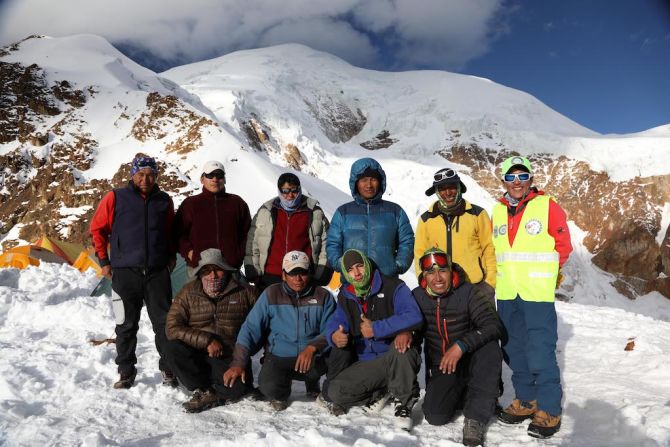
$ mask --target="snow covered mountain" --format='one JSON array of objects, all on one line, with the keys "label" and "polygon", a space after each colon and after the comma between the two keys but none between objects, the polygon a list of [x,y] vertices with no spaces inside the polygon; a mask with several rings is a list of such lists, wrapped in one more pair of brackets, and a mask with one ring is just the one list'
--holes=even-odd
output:
[{"label": "snow covered mountain", "polygon": [[436,168],[451,166],[463,173],[470,200],[490,209],[501,190],[496,170],[502,158],[518,153],[529,156],[536,166],[536,183],[557,198],[571,218],[576,250],[566,269],[563,297],[585,303],[608,303],[646,313],[664,295],[670,298],[670,166],[662,155],[670,153],[670,132],[666,126],[631,135],[599,135],[558,114],[528,94],[480,78],[437,71],[386,73],[356,68],[335,57],[296,44],[240,52],[156,74],[132,62],[99,36],[80,35],[61,38],[33,37],[0,50],[0,163],[0,230],[4,244],[45,232],[85,242],[87,222],[103,192],[128,178],[128,162],[138,151],[157,156],[164,171],[159,182],[179,201],[199,188],[199,169],[207,159],[221,159],[228,168],[228,189],[246,199],[253,211],[275,193],[274,180],[287,167],[298,171],[307,191],[319,199],[328,215],[349,198],[348,173],[353,160],[367,155],[379,159],[388,175],[387,198],[403,205],[413,223],[432,200],[423,195]]}]

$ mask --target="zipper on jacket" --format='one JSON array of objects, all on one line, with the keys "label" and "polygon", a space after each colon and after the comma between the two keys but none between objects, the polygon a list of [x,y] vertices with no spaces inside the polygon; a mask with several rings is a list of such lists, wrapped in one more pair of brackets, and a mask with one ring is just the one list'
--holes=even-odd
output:
[{"label": "zipper on jacket", "polygon": [[215,213],[216,237],[216,247],[220,249],[221,250],[219,235],[220,227],[219,229],[218,208],[218,202],[216,194],[214,194]]},{"label": "zipper on jacket", "polygon": [[149,230],[148,219],[149,215],[148,211],[149,201],[149,194],[144,200],[144,225],[145,235],[144,240],[145,244],[144,259],[144,265],[143,274],[146,275],[149,269]]},{"label": "zipper on jacket", "polygon": [[289,240],[290,222],[292,215],[292,213],[284,212],[287,214],[286,229],[285,246],[285,250],[284,252],[285,254],[289,252],[288,246]]}]

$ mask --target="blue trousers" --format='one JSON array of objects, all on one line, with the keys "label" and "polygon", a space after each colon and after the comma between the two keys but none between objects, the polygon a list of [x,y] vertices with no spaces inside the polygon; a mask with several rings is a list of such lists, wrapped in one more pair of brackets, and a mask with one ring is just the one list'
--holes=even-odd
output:
[{"label": "blue trousers", "polygon": [[524,301],[518,296],[513,300],[498,300],[498,313],[505,330],[502,342],[503,356],[512,371],[512,381],[517,399],[524,401],[537,400],[538,408],[552,415],[560,415],[562,411],[561,405],[562,391],[560,380],[560,373],[555,354],[557,339],[557,318],[554,302],[536,302]]}]

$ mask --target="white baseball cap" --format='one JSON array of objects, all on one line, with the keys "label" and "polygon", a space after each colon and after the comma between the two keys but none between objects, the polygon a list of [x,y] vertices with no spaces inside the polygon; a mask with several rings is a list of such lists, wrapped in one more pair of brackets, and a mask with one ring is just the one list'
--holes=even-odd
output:
[{"label": "white baseball cap", "polygon": [[210,161],[206,162],[203,168],[203,174],[210,174],[217,170],[221,170],[225,175],[225,169],[222,163],[221,163],[217,161]]},{"label": "white baseball cap", "polygon": [[310,261],[308,256],[304,252],[298,251],[291,251],[286,254],[283,259],[282,267],[285,272],[289,273],[294,270],[299,268],[305,270],[309,270],[310,265]]}]

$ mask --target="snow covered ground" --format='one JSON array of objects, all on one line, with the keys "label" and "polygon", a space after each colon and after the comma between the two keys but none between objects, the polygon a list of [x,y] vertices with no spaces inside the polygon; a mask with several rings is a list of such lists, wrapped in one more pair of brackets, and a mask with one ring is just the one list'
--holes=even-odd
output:
[{"label": "snow covered ground", "polygon": [[[217,445],[292,446],[299,445],[338,446],[393,446],[418,445],[446,447],[460,445],[462,416],[444,427],[433,427],[423,421],[419,403],[414,412],[415,427],[410,434],[394,429],[392,411],[388,408],[378,417],[370,417],[355,409],[338,419],[304,397],[304,385],[296,382],[288,411],[275,414],[265,402],[246,401],[194,415],[182,413],[180,404],[190,396],[186,392],[161,386],[152,334],[146,313],[142,317],[137,350],[139,358],[137,384],[129,390],[115,390],[110,386],[117,377],[114,345],[91,346],[87,340],[112,337],[114,322],[109,299],[88,296],[98,279],[92,273],[83,275],[68,266],[45,264],[24,271],[0,268],[0,445],[81,445],[86,446]],[[487,446],[670,446],[670,329],[670,323],[614,308],[559,302],[559,341],[558,356],[564,383],[564,417],[561,432],[551,440],[541,441],[526,436],[525,426],[505,426],[493,421],[488,430]],[[507,390],[502,402],[506,403],[512,398],[508,369],[504,371]],[[635,340],[633,351],[623,351],[630,338]]]}]

